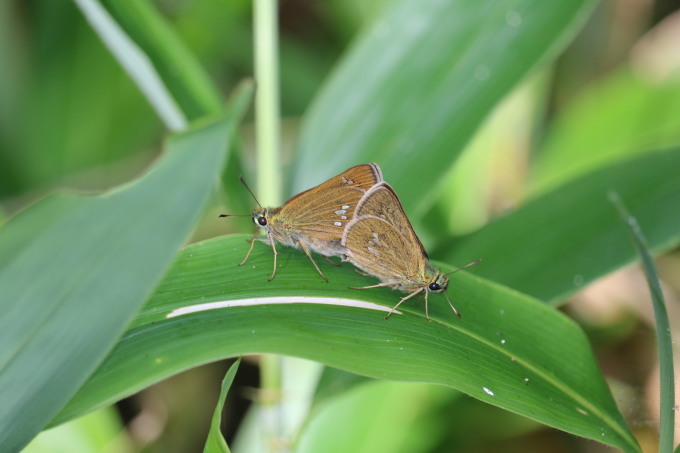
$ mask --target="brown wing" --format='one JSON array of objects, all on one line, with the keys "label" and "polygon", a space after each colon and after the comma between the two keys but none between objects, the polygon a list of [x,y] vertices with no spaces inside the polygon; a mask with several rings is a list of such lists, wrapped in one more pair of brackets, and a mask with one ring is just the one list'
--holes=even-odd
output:
[{"label": "brown wing", "polygon": [[316,192],[332,188],[353,188],[365,192],[369,190],[374,185],[382,181],[382,174],[378,165],[374,163],[368,163],[355,166],[332,178],[319,185],[295,195],[285,202],[284,206],[297,199],[315,194]]},{"label": "brown wing", "polygon": [[317,186],[294,196],[285,203],[280,212],[281,217],[285,219],[290,227],[308,237],[327,240],[337,240],[341,238],[346,225],[352,218],[359,201],[366,192],[377,183],[382,181],[382,176],[379,165],[372,163],[355,166]]},{"label": "brown wing", "polygon": [[428,256],[405,213],[401,204],[396,194],[389,184],[385,182],[381,182],[370,189],[360,201],[355,213],[356,218],[367,216],[374,216],[382,219],[390,224],[405,237],[411,248],[417,248],[426,259]]},{"label": "brown wing", "polygon": [[391,224],[383,219],[372,216],[365,216],[360,218],[355,218],[347,227],[341,244],[347,248],[346,258],[358,267],[382,280],[397,280],[402,281],[419,274],[419,270],[424,266],[424,259],[417,246],[401,233]]}]

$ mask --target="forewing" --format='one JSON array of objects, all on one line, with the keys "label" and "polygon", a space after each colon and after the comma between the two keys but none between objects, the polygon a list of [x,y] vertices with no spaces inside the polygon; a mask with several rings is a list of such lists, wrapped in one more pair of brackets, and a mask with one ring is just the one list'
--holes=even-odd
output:
[{"label": "forewing", "polygon": [[313,196],[320,191],[336,188],[356,189],[364,193],[377,183],[382,182],[382,174],[378,165],[374,163],[368,163],[355,166],[324,182],[319,185],[291,197],[284,205],[287,205],[297,199]]},{"label": "forewing", "polygon": [[280,214],[286,221],[289,226],[303,237],[307,237],[325,240],[339,240],[342,236],[346,225],[352,218],[359,201],[366,192],[377,183],[382,181],[382,174],[377,164],[370,163],[355,166],[317,186],[293,197],[281,208]]},{"label": "forewing", "polygon": [[346,254],[349,261],[365,271],[383,280],[404,280],[417,275],[420,267],[424,266],[424,258],[417,247],[391,224],[383,219],[372,216],[366,216],[359,218],[355,218],[346,228],[342,243],[348,250]]},{"label": "forewing", "polygon": [[281,212],[287,220],[288,225],[302,236],[307,237],[328,240],[340,240],[346,226],[352,218],[355,209],[364,193],[360,190],[341,187],[334,187],[317,193],[312,197],[300,198],[291,205],[285,205]]},{"label": "forewing", "polygon": [[396,194],[389,184],[385,182],[381,182],[370,189],[360,201],[355,213],[355,218],[360,218],[366,216],[374,216],[382,219],[390,224],[405,237],[409,244],[409,247],[418,249],[426,259],[428,256],[422,244],[416,234]]}]

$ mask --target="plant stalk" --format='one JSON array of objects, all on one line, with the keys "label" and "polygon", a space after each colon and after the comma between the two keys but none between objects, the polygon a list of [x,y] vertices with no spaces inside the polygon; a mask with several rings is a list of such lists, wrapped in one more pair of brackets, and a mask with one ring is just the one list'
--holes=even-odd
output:
[{"label": "plant stalk", "polygon": [[[254,0],[255,65],[256,93],[255,101],[257,184],[258,197],[265,206],[277,206],[281,204],[280,149],[280,116],[278,57],[278,0]],[[269,452],[281,452],[286,450],[284,436],[281,402],[282,379],[281,374],[283,358],[276,355],[264,354],[260,362],[261,384],[260,398],[262,429],[265,447]]]}]

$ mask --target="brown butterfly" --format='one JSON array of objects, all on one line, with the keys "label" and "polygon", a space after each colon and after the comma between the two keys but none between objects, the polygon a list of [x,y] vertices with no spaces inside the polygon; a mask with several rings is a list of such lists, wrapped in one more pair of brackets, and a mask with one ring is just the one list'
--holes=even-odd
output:
[{"label": "brown butterfly", "polygon": [[[394,190],[384,181],[372,187],[361,199],[352,219],[346,227],[341,243],[347,250],[343,258],[369,274],[381,280],[380,284],[352,289],[364,289],[380,287],[389,287],[409,294],[401,299],[391,310],[386,319],[405,301],[423,292],[425,296],[426,317],[429,321],[428,296],[430,292],[438,293],[443,292],[453,311],[460,317],[460,314],[452,304],[445,292],[449,284],[448,274],[443,273],[432,265],[424,248],[413,229]],[[457,270],[462,270],[479,262],[479,260]]]},{"label": "brown butterfly", "polygon": [[[256,225],[266,231],[267,239],[252,237],[250,248],[240,266],[247,261],[256,240],[270,243],[274,254],[274,266],[269,282],[273,279],[276,273],[277,251],[275,245],[277,241],[283,245],[302,249],[324,280],[328,281],[311,256],[310,251],[326,256],[342,256],[346,250],[340,243],[345,227],[352,217],[359,201],[366,192],[377,183],[382,182],[382,174],[378,164],[370,163],[353,167],[317,186],[295,195],[278,208],[259,208],[251,214]],[[219,217],[230,217],[228,214]]]}]

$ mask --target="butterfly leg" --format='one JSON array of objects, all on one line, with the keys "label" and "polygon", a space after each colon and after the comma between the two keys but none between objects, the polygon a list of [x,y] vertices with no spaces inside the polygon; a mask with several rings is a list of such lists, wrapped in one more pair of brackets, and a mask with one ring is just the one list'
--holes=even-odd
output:
[{"label": "butterfly leg", "polygon": [[257,236],[253,236],[250,242],[250,247],[245,257],[242,261],[242,262],[237,265],[241,266],[244,265],[252,251],[254,246],[254,242],[257,240]]},{"label": "butterfly leg", "polygon": [[[393,307],[385,318],[387,320],[391,315],[402,303],[425,290],[426,289],[422,288],[418,290],[403,298]],[[427,304],[426,306],[426,315],[428,320],[431,319],[427,315]]]},{"label": "butterfly leg", "polygon": [[447,301],[452,309],[456,315],[460,318],[462,317],[461,315],[455,307],[454,307],[447,294],[446,291],[443,291],[444,294]]},{"label": "butterfly leg", "polygon": [[317,271],[326,282],[328,282],[328,280],[313,259],[310,253],[306,247],[302,242],[297,242],[300,247],[311,261]]},{"label": "butterfly leg", "polygon": [[361,287],[347,287],[350,289],[368,289],[382,287],[391,287],[396,286],[399,284],[397,283],[383,283],[379,284]]},{"label": "butterfly leg", "polygon": [[341,263],[337,263],[333,262],[330,258],[324,255],[322,255],[325,260],[329,263],[334,266],[340,267],[341,265]]},{"label": "butterfly leg", "polygon": [[355,269],[355,272],[363,276],[370,277],[372,277],[372,275],[363,272],[358,270],[359,269]]},{"label": "butterfly leg", "polygon": [[273,234],[269,234],[269,241],[271,245],[273,251],[274,257],[274,261],[273,270],[271,276],[268,280],[268,281],[272,281],[275,276],[277,265],[277,257],[278,253],[275,246],[274,236]]},{"label": "butterfly leg", "polygon": [[425,303],[426,315],[426,319],[430,322],[432,322],[431,318],[429,317],[428,300],[428,296],[429,292],[426,288],[425,293]]}]

